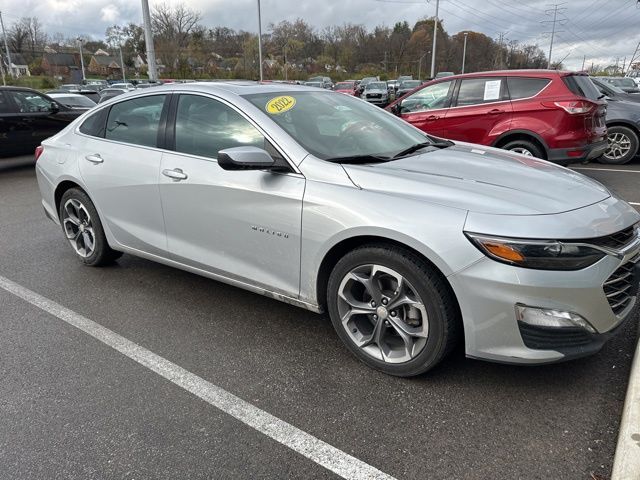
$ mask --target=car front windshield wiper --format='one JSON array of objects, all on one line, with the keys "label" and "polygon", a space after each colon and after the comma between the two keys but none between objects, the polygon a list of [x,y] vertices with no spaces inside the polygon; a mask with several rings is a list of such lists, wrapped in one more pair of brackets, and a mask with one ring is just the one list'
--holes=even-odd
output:
[{"label": "car front windshield wiper", "polygon": [[371,155],[356,155],[352,156],[349,156],[330,158],[326,160],[336,163],[347,164],[358,164],[381,163],[386,162],[390,160],[390,157],[383,157]]},{"label": "car front windshield wiper", "polygon": [[454,143],[450,141],[445,140],[441,141],[435,141],[423,142],[415,144],[401,151],[393,156],[392,158],[395,159],[408,155],[417,151],[424,148],[431,147],[440,149],[449,147],[454,145]]}]

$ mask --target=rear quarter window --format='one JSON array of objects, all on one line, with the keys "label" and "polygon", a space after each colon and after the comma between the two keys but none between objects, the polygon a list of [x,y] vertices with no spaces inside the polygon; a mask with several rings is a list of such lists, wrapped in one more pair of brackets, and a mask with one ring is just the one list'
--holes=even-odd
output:
[{"label": "rear quarter window", "polygon": [[105,135],[105,131],[108,108],[103,108],[86,118],[79,128],[80,132],[87,135],[103,138]]},{"label": "rear quarter window", "polygon": [[550,79],[540,78],[508,77],[507,77],[507,85],[511,99],[514,100],[532,97],[536,95],[549,84]]},{"label": "rear quarter window", "polygon": [[598,100],[602,95],[587,75],[569,75],[562,78],[563,81],[570,91],[575,94],[592,100]]}]

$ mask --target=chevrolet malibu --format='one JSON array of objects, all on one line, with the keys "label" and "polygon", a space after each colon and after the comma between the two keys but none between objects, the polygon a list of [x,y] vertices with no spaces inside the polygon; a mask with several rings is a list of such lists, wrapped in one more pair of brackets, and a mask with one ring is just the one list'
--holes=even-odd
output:
[{"label": "chevrolet malibu", "polygon": [[469,357],[502,362],[532,364],[555,362],[596,353],[636,310],[640,260],[639,213],[597,182],[551,163],[512,152],[434,138],[363,100],[318,88],[246,83],[181,84],[122,95],[91,110],[37,148],[36,172],[46,215],[59,225],[76,258],[88,266],[108,265],[125,252],[193,272],[317,312],[327,311],[339,337],[353,354],[369,366],[397,376],[417,375],[435,366],[461,340]]}]

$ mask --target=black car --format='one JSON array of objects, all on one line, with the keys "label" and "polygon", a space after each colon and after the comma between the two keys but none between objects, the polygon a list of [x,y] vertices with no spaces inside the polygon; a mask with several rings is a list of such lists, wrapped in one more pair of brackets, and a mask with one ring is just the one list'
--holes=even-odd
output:
[{"label": "black car", "polygon": [[71,109],[63,105],[49,97],[33,89],[18,87],[0,87],[0,156],[7,156],[33,153],[36,147],[45,139],[60,131],[84,112]]}]

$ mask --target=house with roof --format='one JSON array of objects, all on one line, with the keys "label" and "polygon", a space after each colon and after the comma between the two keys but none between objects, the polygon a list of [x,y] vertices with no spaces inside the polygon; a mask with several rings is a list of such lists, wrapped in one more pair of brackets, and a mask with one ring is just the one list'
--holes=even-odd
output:
[{"label": "house with roof", "polygon": [[11,62],[9,66],[9,71],[13,72],[14,75],[18,77],[23,76],[31,76],[28,65],[26,61],[22,55],[18,53],[10,53]]},{"label": "house with roof", "polygon": [[72,76],[74,71],[78,71],[80,68],[80,60],[78,54],[66,53],[49,53],[45,51],[42,61],[42,69],[50,76],[59,76],[68,77]]},{"label": "house with roof", "polygon": [[[146,55],[142,54],[137,54],[132,60],[136,72],[147,71],[148,65]],[[166,67],[165,66],[160,58],[156,56],[156,67],[159,74],[164,73]]]},{"label": "house with roof", "polygon": [[105,76],[117,75],[121,75],[121,66],[119,60],[116,56],[108,55],[103,50],[99,50],[91,58],[88,68],[89,73]]}]

